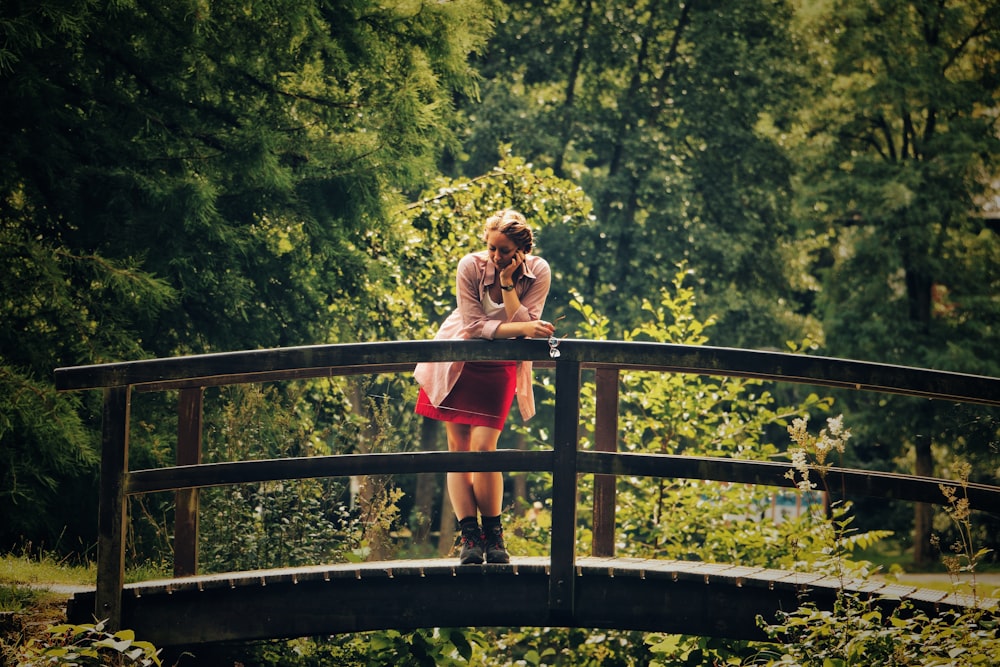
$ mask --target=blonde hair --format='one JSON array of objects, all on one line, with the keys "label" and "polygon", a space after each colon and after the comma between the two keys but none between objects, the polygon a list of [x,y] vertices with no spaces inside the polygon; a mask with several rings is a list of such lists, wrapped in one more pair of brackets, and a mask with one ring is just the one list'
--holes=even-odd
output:
[{"label": "blonde hair", "polygon": [[518,249],[525,253],[530,253],[533,247],[533,234],[531,228],[527,224],[524,216],[518,211],[511,209],[506,209],[498,212],[488,218],[484,226],[483,240],[485,241],[491,232],[498,231],[502,233],[515,243]]}]

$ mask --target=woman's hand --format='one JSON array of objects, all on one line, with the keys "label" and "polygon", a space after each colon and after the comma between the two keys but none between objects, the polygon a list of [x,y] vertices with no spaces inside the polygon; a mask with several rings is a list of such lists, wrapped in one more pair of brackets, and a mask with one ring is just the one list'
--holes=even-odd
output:
[{"label": "woman's hand", "polygon": [[552,323],[542,320],[537,320],[524,323],[525,332],[523,335],[530,338],[547,338],[554,334],[555,328]]},{"label": "woman's hand", "polygon": [[509,285],[513,283],[513,277],[518,267],[524,264],[525,255],[522,251],[518,250],[508,264],[500,270],[500,275],[501,285]]}]

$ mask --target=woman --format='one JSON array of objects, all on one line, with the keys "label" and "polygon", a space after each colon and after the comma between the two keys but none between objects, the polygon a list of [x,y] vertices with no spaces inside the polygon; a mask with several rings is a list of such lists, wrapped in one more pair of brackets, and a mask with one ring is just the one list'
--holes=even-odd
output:
[{"label": "woman", "polygon": [[[532,255],[533,235],[521,213],[507,209],[488,218],[484,228],[485,250],[468,254],[460,260],[457,271],[457,307],[440,327],[435,339],[497,339],[523,337],[544,338],[554,334],[554,325],[540,319],[550,284],[550,269],[545,259]],[[495,451],[515,393],[522,419],[526,421],[534,415],[531,362],[490,362],[419,363],[413,375],[421,386],[416,407],[417,414],[445,422],[449,451]],[[504,481],[500,472],[452,472],[447,475],[448,492],[461,528],[461,564],[509,563],[500,520]],[[481,528],[477,514],[483,516]]]}]

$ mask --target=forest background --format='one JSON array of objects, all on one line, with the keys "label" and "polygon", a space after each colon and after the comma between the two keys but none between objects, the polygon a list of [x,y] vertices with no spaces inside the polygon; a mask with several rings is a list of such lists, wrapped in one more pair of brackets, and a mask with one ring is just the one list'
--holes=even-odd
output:
[{"label": "forest background", "polygon": [[[56,394],[51,371],[61,366],[279,346],[429,338],[453,302],[453,270],[462,252],[477,249],[480,221],[497,207],[519,207],[538,231],[538,251],[554,268],[546,319],[561,317],[560,335],[657,340],[817,354],[1000,376],[1000,214],[998,156],[1000,6],[996,2],[819,0],[643,1],[180,1],[157,5],[131,0],[14,1],[0,7],[0,517],[0,546],[93,558],[100,396]],[[208,456],[266,456],[443,446],[438,435],[411,417],[413,389],[407,378],[376,378],[366,385],[315,382],[243,395],[220,392],[206,419]],[[1000,484],[1000,422],[995,411],[843,392],[820,398],[786,387],[767,388],[782,403],[841,413],[852,434],[843,464],[943,477],[958,457],[972,463],[971,481]],[[322,514],[332,538],[355,519],[331,519],[330,498],[351,492],[332,483],[282,499],[272,489],[225,497],[214,521],[207,517],[205,558],[234,558],[256,550],[218,548],[228,512],[256,512],[266,494],[276,513],[308,523]],[[379,508],[394,510],[391,533],[416,550],[443,525],[440,488],[401,478]],[[929,507],[856,502],[858,526],[891,528],[917,564],[930,562],[929,536],[948,524]],[[167,465],[172,459],[171,405],[167,396],[139,401],[133,430],[131,466]],[[131,561],[160,563],[169,557],[170,498],[134,504]],[[790,445],[777,410],[740,447],[775,455]],[[648,427],[644,447],[683,452],[702,430]],[[522,479],[511,483],[510,505],[544,499],[544,480]],[[512,447],[545,442],[544,428],[510,433]],[[978,542],[995,548],[1000,526],[984,518]],[[366,536],[355,555],[384,549]]]}]

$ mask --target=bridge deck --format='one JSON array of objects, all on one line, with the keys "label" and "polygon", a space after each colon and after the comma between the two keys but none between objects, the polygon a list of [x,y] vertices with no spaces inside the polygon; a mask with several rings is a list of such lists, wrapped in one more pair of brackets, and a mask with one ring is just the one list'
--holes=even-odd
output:
[{"label": "bridge deck", "polygon": [[[455,560],[429,559],[326,565],[168,579],[126,585],[122,602],[122,625],[158,646],[190,645],[209,642],[334,634],[392,627],[403,630],[421,627],[560,626],[631,629],[746,639],[764,639],[755,617],[773,620],[776,611],[796,609],[805,598],[822,608],[829,608],[841,588],[876,598],[889,608],[904,599],[929,612],[977,604],[971,596],[882,582],[845,582],[822,575],[734,565],[668,560],[580,557],[576,561],[575,602],[571,611],[549,608],[550,569],[549,558],[514,558],[509,565],[460,566]],[[78,593],[70,602],[69,617],[72,622],[92,622],[95,592]],[[978,605],[995,608],[998,600],[979,598]]]}]

